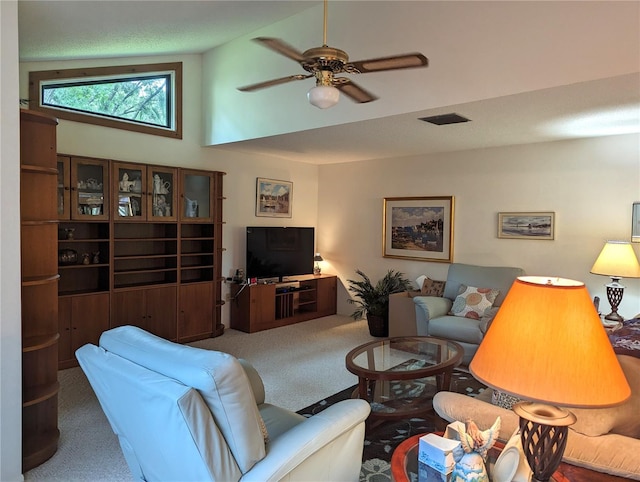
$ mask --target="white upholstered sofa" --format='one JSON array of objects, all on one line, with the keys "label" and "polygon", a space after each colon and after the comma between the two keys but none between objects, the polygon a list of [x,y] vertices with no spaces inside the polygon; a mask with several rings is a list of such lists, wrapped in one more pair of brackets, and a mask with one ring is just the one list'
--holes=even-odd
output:
[{"label": "white upholstered sofa", "polygon": [[[618,354],[618,358],[632,391],[630,399],[620,406],[596,409],[569,409],[577,416],[577,422],[569,428],[569,433],[563,460],[568,463],[588,468],[600,472],[607,473],[640,481],[640,358]],[[435,412],[446,422],[474,420],[481,430],[489,428],[499,415],[501,419],[500,438],[504,440],[509,438],[518,426],[518,417],[514,412],[491,403],[492,389],[487,389],[477,398],[451,392],[439,392],[434,396],[433,405]]]},{"label": "white upholstered sofa", "polygon": [[135,479],[147,481],[171,480],[178,481],[292,481],[303,480],[326,481],[355,481],[359,478],[364,437],[364,422],[370,411],[369,403],[361,400],[348,400],[334,404],[315,416],[308,418],[265,402],[264,386],[257,372],[249,363],[240,361],[228,354],[176,344],[129,325],[104,332],[100,339],[100,346],[86,345],[77,350],[76,355],[119,441],[126,460]]}]

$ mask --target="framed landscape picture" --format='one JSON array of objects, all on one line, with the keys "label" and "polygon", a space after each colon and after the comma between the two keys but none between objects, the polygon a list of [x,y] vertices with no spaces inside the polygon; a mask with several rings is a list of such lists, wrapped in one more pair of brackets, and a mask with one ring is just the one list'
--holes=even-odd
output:
[{"label": "framed landscape picture", "polygon": [[383,223],[383,257],[394,258],[441,262],[453,262],[453,227],[454,199],[452,195],[444,197],[408,197],[384,198]]},{"label": "framed landscape picture", "polygon": [[292,182],[262,178],[257,178],[256,199],[256,216],[263,217],[292,217]]},{"label": "framed landscape picture", "polygon": [[509,239],[530,239],[553,240],[555,233],[555,212],[503,212],[498,214],[498,238]]}]

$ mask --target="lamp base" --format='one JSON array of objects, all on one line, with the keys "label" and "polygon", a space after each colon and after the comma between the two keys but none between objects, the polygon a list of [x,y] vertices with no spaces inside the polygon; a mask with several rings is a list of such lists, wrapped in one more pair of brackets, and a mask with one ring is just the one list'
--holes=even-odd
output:
[{"label": "lamp base", "polygon": [[576,422],[576,416],[567,410],[554,406],[533,402],[521,402],[513,405],[513,411],[520,416],[520,427],[523,450],[533,474],[534,480],[541,482],[549,481],[561,462],[567,441],[568,431],[568,426]]},{"label": "lamp base", "polygon": [[625,286],[620,283],[620,278],[611,276],[612,282],[606,285],[607,298],[611,306],[611,313],[610,313],[604,317],[607,320],[613,321],[620,322],[624,321],[624,318],[618,314],[617,310],[620,303],[622,299]]}]

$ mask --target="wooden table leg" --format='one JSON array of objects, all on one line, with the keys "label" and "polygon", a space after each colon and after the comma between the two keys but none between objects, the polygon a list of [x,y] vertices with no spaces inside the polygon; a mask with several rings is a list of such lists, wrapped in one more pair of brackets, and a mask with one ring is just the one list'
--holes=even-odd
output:
[{"label": "wooden table leg", "polygon": [[444,390],[449,391],[450,389],[452,374],[452,370],[447,370],[442,373],[436,375],[436,386],[438,392]]}]

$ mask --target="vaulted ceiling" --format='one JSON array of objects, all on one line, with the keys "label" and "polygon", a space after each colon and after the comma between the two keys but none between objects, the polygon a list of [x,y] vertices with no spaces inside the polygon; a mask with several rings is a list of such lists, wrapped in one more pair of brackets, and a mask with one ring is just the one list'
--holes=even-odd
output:
[{"label": "vaulted ceiling", "polygon": [[[473,41],[473,27],[465,17],[463,7],[476,8],[484,4],[494,10],[502,2],[410,2],[389,0],[384,2],[354,1],[329,3],[330,38],[358,59],[422,50],[432,64],[422,71],[368,74],[357,78],[357,82],[382,97],[373,104],[357,105],[344,98],[334,111],[292,111],[291,123],[302,127],[222,143],[219,147],[319,164],[396,157],[501,145],[539,142],[585,136],[640,131],[640,19],[630,20],[623,27],[606,24],[606,18],[586,20],[602,27],[589,33],[606,42],[616,28],[635,35],[635,45],[603,45],[602,52],[592,48],[594,71],[579,72],[542,88],[516,88],[501,95],[487,86],[487,96],[444,95],[448,83],[460,94],[478,89],[487,68],[507,83],[523,68],[536,86],[535,75],[552,77],[555,64],[553,41],[539,47],[545,50],[534,59],[522,54],[521,65],[501,65],[499,57],[518,59],[518,41],[503,37],[504,51],[482,51],[482,38]],[[19,0],[19,44],[21,61],[36,61],[199,53],[230,45],[245,45],[249,61],[261,65],[244,84],[302,72],[298,65],[271,52],[249,45],[251,37],[271,32],[301,50],[321,44],[322,1],[45,1]],[[272,99],[277,106],[298,102],[308,108],[304,94],[310,85],[288,84],[245,95],[264,110],[264,99]],[[435,31],[439,14],[450,8],[458,9],[460,23],[442,26],[435,41],[406,19],[418,16],[425,27]],[[454,111],[470,118],[471,122],[446,126],[428,125],[417,118]],[[555,18],[542,22],[551,40],[566,28]],[[523,16],[545,2],[520,2]],[[295,116],[319,120],[306,127]],[[436,98],[427,98],[416,88],[432,90]],[[586,32],[572,32],[578,46],[581,41]],[[577,2],[589,4],[610,4],[613,10],[619,2]],[[466,65],[454,64],[457,59],[465,59]],[[259,110],[249,103],[247,112]],[[471,40],[455,43],[466,35]],[[585,5],[585,16],[593,16]],[[577,58],[585,52],[576,51]]]}]

